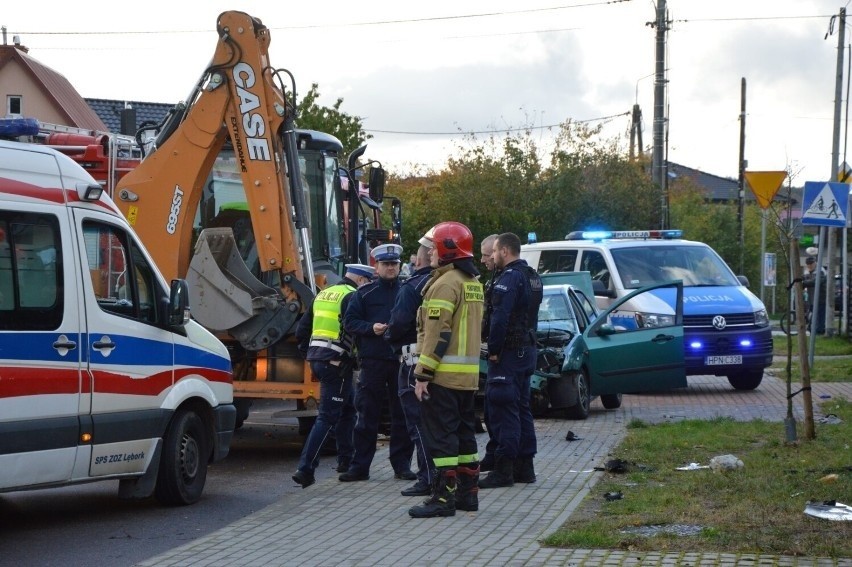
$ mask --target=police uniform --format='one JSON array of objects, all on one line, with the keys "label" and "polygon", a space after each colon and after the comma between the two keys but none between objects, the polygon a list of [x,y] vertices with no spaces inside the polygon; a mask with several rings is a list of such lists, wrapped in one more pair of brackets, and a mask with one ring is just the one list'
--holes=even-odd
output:
[{"label": "police uniform", "polygon": [[[374,324],[388,322],[400,286],[398,277],[391,280],[378,279],[360,288],[353,294],[344,317],[344,328],[354,337],[360,368],[360,377],[356,387],[355,404],[358,415],[353,437],[355,451],[349,470],[338,477],[343,481],[368,480],[370,467],[375,454],[379,423],[382,414],[383,402],[387,398],[390,406],[391,428],[389,451],[391,464],[398,478],[414,479],[410,466],[414,448],[407,431],[398,394],[397,382],[399,369],[399,357],[382,335],[375,335]],[[402,247],[395,244],[386,244],[374,248],[370,255],[378,262],[399,262]]]},{"label": "police uniform", "polygon": [[[496,355],[497,361],[489,360],[486,387],[486,395],[489,411],[489,420],[497,441],[495,470],[478,484],[482,488],[510,485],[514,477],[518,477],[518,471],[513,471],[515,462],[528,464],[528,476],[521,482],[533,482],[532,459],[538,450],[530,404],[530,378],[535,369],[537,355],[535,337],[538,309],[542,299],[542,283],[537,273],[521,258],[509,263],[494,281],[491,292],[491,310],[488,349],[489,357]],[[495,484],[506,472],[510,475],[506,484]]]},{"label": "police uniform", "polygon": [[[352,438],[355,421],[355,412],[352,389],[353,366],[352,359],[352,338],[341,328],[341,320],[352,294],[358,286],[350,279],[345,276],[341,283],[325,288],[317,294],[311,306],[300,320],[296,332],[298,347],[308,360],[312,371],[320,383],[320,398],[317,418],[305,442],[293,480],[305,487],[314,483],[314,472],[319,462],[319,454],[333,427],[337,445],[338,469],[347,470],[354,453]],[[346,265],[347,273],[371,278],[374,268],[364,265]]]},{"label": "police uniform", "polygon": [[420,421],[420,403],[414,392],[414,366],[417,359],[416,352],[417,330],[416,323],[417,313],[422,303],[422,291],[429,279],[432,269],[429,265],[415,270],[409,279],[402,284],[391,312],[391,316],[385,336],[401,360],[398,378],[398,394],[405,419],[407,430],[416,450],[418,469],[417,475],[418,481],[414,486],[402,491],[402,495],[407,496],[427,495],[433,481],[431,458],[423,440]]}]

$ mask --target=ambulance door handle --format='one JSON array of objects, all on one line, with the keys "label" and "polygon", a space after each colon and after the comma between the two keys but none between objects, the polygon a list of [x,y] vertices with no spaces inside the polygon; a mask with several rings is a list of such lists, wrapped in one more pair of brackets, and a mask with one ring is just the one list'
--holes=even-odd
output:
[{"label": "ambulance door handle", "polygon": [[77,343],[73,341],[68,339],[64,334],[59,336],[53,344],[53,348],[57,350],[60,355],[64,356],[68,352],[76,348]]},{"label": "ambulance door handle", "polygon": [[117,346],[111,340],[108,336],[102,336],[100,340],[93,343],[92,346],[95,350],[105,350],[109,352]]},{"label": "ambulance door handle", "polygon": [[673,335],[669,335],[659,334],[651,340],[652,342],[657,343],[661,343],[670,341],[674,339],[675,338]]}]

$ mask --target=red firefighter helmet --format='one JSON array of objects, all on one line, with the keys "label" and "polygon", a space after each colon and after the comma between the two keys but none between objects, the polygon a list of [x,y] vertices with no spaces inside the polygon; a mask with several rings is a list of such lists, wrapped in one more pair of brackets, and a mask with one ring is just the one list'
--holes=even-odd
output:
[{"label": "red firefighter helmet", "polygon": [[473,258],[473,236],[469,228],[463,224],[458,222],[451,221],[441,223],[435,226],[433,230],[433,240],[438,256],[439,264],[446,264],[458,260],[468,258]]}]

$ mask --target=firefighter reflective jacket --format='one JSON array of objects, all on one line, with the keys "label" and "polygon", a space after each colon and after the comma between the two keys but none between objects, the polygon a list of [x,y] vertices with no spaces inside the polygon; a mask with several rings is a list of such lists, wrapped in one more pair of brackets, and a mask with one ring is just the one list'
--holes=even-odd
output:
[{"label": "firefighter reflective jacket", "polygon": [[463,390],[474,390],[478,389],[480,343],[480,335],[484,303],[484,292],[481,284],[477,279],[451,264],[435,269],[423,292],[424,298],[418,314],[418,329],[417,350],[419,357],[414,373],[419,380],[427,379],[435,384],[452,389]]}]

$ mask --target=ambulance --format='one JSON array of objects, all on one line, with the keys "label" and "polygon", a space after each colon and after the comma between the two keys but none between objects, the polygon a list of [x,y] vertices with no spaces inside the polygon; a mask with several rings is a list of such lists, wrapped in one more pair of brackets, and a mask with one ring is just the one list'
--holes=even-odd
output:
[{"label": "ambulance", "polygon": [[167,283],[114,204],[92,177],[68,157],[47,147],[0,140],[0,492],[46,488],[99,480],[119,479],[119,497],[138,498],[152,496],[169,505],[191,504],[201,497],[209,464],[227,456],[235,422],[231,366],[227,350],[213,335],[189,318],[187,285],[182,279]]},{"label": "ambulance", "polygon": [[[604,310],[618,299],[646,286],[668,281],[683,281],[684,361],[687,375],[723,375],[736,390],[754,390],[761,383],[764,369],[772,363],[773,344],[769,319],[765,306],[748,288],[744,276],[736,276],[720,256],[707,244],[683,239],[681,230],[651,230],[647,231],[590,231],[569,233],[563,241],[533,243],[522,246],[521,257],[542,274],[560,272],[589,271],[592,277],[598,306]],[[611,323],[626,330],[670,325],[674,316],[671,307],[671,290],[662,289],[626,303],[610,315]]]}]

